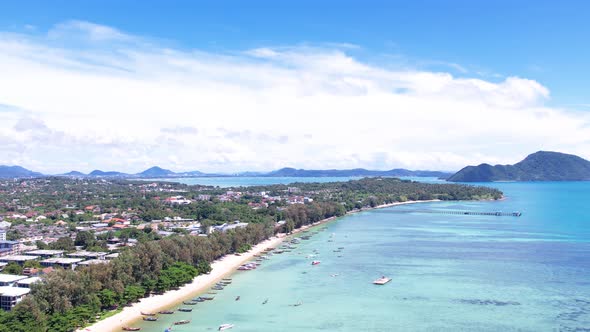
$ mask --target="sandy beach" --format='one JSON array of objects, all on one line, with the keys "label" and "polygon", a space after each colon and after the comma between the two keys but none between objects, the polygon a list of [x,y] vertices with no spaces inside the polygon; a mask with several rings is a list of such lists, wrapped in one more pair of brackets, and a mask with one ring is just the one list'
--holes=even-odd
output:
[{"label": "sandy beach", "polygon": [[212,270],[209,274],[197,276],[190,284],[185,285],[179,289],[170,291],[160,295],[156,295],[143,299],[138,302],[126,307],[119,313],[78,331],[91,331],[102,332],[121,331],[123,326],[129,326],[141,319],[141,312],[156,312],[161,309],[168,308],[179,302],[193,297],[197,294],[207,290],[213,284],[222,278],[234,272],[238,266],[251,259],[257,254],[268,248],[277,246],[283,239],[285,235],[279,235],[256,245],[250,251],[239,256],[233,255],[227,255],[216,261],[211,264]]},{"label": "sandy beach", "polygon": [[[190,284],[185,285],[179,289],[170,291],[160,295],[154,295],[143,299],[136,303],[124,308],[121,312],[109,317],[79,331],[107,332],[120,331],[125,326],[132,326],[142,318],[141,312],[156,312],[160,310],[169,308],[182,301],[193,298],[194,296],[207,290],[216,282],[225,277],[235,272],[238,267],[245,262],[251,260],[258,254],[269,248],[278,246],[284,239],[288,235],[284,234],[278,234],[278,235],[260,243],[255,246],[249,251],[238,256],[234,255],[227,255],[218,260],[211,263],[212,270],[209,274],[197,276]],[[435,202],[439,200],[431,200],[427,201],[415,201],[399,202],[380,205],[373,208],[369,208],[351,211],[348,214],[401,205],[418,203]],[[304,226],[292,232],[294,234],[304,231],[308,229],[338,219],[335,217],[331,217],[309,225]]]}]

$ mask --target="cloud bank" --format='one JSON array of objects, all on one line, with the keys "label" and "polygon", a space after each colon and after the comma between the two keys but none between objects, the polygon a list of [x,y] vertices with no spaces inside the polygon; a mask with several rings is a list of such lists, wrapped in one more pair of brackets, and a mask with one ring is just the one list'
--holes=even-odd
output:
[{"label": "cloud bank", "polygon": [[376,169],[397,168],[456,170],[467,164],[484,162],[511,163],[538,149],[556,150],[590,157],[590,120],[587,115],[546,106],[550,94],[548,89],[536,81],[517,77],[507,77],[495,82],[474,78],[459,78],[444,72],[432,72],[410,68],[392,70],[388,64],[378,65],[366,63],[347,53],[354,48],[328,44],[321,46],[270,47],[221,53],[173,48],[148,36],[129,35],[114,28],[86,22],[72,21],[59,24],[46,33],[0,33],[0,164],[19,164],[42,172],[88,171],[95,168],[136,172],[155,164],[179,171],[193,170],[212,171],[270,170],[285,166],[309,168],[345,168],[362,167]]}]

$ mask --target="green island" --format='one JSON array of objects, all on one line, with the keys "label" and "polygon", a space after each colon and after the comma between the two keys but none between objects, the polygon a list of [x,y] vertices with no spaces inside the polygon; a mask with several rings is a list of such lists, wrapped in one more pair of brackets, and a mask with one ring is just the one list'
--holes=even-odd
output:
[{"label": "green island", "polygon": [[9,241],[18,245],[23,254],[45,251],[62,252],[70,257],[112,257],[92,264],[64,263],[59,260],[28,259],[24,261],[11,261],[4,268],[3,273],[39,275],[40,281],[30,285],[30,292],[9,311],[0,310],[0,331],[73,331],[110,315],[125,306],[151,294],[165,292],[191,282],[196,276],[210,272],[210,263],[225,255],[247,251],[254,245],[279,233],[288,233],[303,226],[351,212],[397,202],[437,200],[493,200],[502,198],[502,192],[492,188],[454,184],[427,184],[391,178],[367,178],[345,182],[307,183],[231,188],[224,188],[163,182],[149,182],[109,179],[78,179],[52,177],[0,181],[0,222],[8,226],[6,234]]}]

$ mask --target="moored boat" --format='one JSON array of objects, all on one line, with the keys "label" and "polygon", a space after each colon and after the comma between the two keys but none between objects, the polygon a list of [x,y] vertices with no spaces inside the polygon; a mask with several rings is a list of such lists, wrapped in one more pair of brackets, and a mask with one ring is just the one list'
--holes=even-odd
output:
[{"label": "moored boat", "polygon": [[155,313],[140,312],[142,316],[155,316]]},{"label": "moored boat", "polygon": [[174,312],[175,311],[166,310],[164,310],[162,311],[157,312],[160,314],[173,314]]},{"label": "moored boat", "polygon": [[143,320],[146,321],[157,321],[158,319],[157,317],[149,316],[147,317],[143,317]]},{"label": "moored boat", "polygon": [[125,331],[139,331],[142,329],[139,327],[123,327],[122,330]]},{"label": "moored boat", "polygon": [[188,305],[196,305],[197,303],[197,301],[184,301],[183,304]]},{"label": "moored boat", "polygon": [[191,308],[179,308],[178,311],[183,312],[192,312],[193,309]]},{"label": "moored boat", "polygon": [[380,285],[384,285],[392,280],[390,278],[383,276],[382,277],[373,281],[373,284]]},{"label": "moored boat", "polygon": [[313,261],[312,261],[311,265],[317,265],[321,263],[320,261],[315,260]]},{"label": "moored boat", "polygon": [[192,321],[188,320],[182,320],[180,321],[174,322],[174,325],[181,325],[188,324]]},{"label": "moored boat", "polygon": [[218,329],[218,331],[221,331],[233,328],[235,326],[232,324],[221,324]]}]

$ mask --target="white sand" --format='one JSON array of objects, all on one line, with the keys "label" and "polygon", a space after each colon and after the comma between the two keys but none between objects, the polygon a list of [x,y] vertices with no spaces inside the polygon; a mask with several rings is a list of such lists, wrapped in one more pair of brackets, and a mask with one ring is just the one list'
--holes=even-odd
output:
[{"label": "white sand", "polygon": [[277,236],[256,245],[250,251],[239,256],[233,255],[227,255],[216,261],[211,264],[212,270],[209,274],[197,276],[192,283],[186,285],[177,290],[172,290],[160,295],[156,295],[143,299],[138,302],[126,307],[119,313],[98,322],[86,328],[81,329],[80,331],[97,331],[104,332],[121,331],[123,326],[131,326],[141,318],[141,312],[155,312],[172,306],[180,301],[188,299],[193,297],[197,294],[205,291],[213,284],[227,275],[234,272],[240,265],[249,260],[266,249],[271,247],[275,247],[282,242],[284,236]]}]

